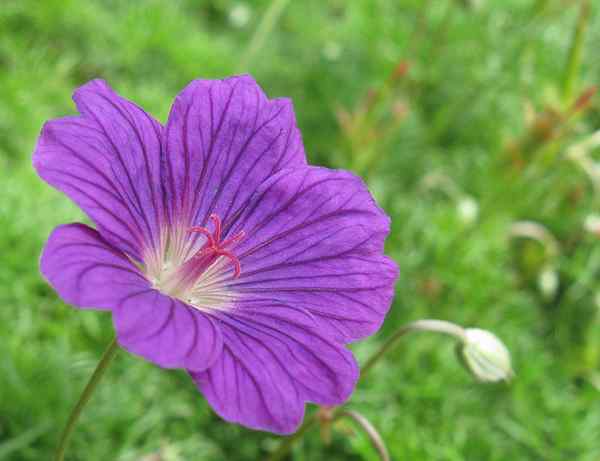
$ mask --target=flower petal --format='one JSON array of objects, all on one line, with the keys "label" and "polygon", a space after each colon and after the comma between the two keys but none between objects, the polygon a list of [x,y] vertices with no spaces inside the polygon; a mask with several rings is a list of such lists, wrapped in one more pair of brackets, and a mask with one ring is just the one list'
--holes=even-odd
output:
[{"label": "flower petal", "polygon": [[282,171],[261,186],[249,204],[238,212],[224,233],[234,234],[243,229],[247,237],[235,250],[241,264],[241,276],[237,279],[231,278],[232,270],[227,273],[230,279],[219,282],[241,299],[268,299],[303,308],[312,314],[328,337],[347,342],[372,334],[379,328],[391,304],[398,271],[397,264],[382,254],[384,241],[389,231],[389,219],[375,203],[362,181],[350,173],[306,166],[302,169]]},{"label": "flower petal", "polygon": [[299,309],[269,302],[261,303],[251,302],[246,306],[233,312],[219,314],[224,335],[224,351],[212,367],[201,373],[190,374],[211,405],[225,420],[242,424],[251,428],[285,434],[294,432],[303,418],[305,401],[328,405],[340,405],[350,396],[358,377],[358,367],[350,351],[340,344],[331,341],[321,336],[311,315]]},{"label": "flower petal", "polygon": [[203,313],[179,301],[163,295],[152,288],[147,280],[125,255],[112,247],[96,230],[81,224],[71,224],[57,227],[50,236],[41,258],[41,271],[63,300],[77,306],[88,306],[105,310],[112,310],[118,341],[126,349],[166,368],[184,368],[192,370],[204,370],[212,364],[221,352],[222,340],[220,331],[214,320]]},{"label": "flower petal", "polygon": [[42,253],[40,264],[41,272],[65,302],[83,308],[110,310],[131,294],[148,289],[149,285],[146,279],[124,254],[110,246],[96,230],[82,224],[70,224],[57,227],[51,234]]},{"label": "flower petal", "polygon": [[53,120],[46,123],[39,138],[33,160],[34,165],[41,177],[51,185],[62,191],[77,203],[92,219],[105,239],[123,251],[140,260],[145,246],[157,244],[164,206],[160,176],[162,126],[136,105],[120,97],[102,80],[94,80],[79,88],[73,96],[81,115]]},{"label": "flower petal", "polygon": [[201,371],[212,365],[220,354],[222,349],[222,335],[219,327],[211,317],[180,301],[163,295],[154,289],[133,294],[122,300],[118,307],[113,310],[113,320],[119,343],[125,349],[165,368],[185,368],[189,370]]},{"label": "flower petal", "polygon": [[164,187],[171,199],[171,219],[193,225],[205,225],[210,213],[217,213],[224,222],[231,212],[241,206],[263,181],[284,167],[304,166],[306,161],[300,133],[296,126],[292,103],[286,99],[268,100],[256,82],[249,75],[219,80],[194,80],[177,97],[173,105],[166,128],[166,150],[169,154],[166,166],[167,173]]}]

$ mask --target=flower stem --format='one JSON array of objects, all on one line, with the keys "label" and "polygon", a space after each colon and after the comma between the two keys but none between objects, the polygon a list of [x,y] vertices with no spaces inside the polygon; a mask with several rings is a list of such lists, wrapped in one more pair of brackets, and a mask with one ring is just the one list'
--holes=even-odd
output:
[{"label": "flower stem", "polygon": [[[397,330],[371,358],[367,362],[361,370],[361,378],[384,356],[386,352],[393,348],[398,340],[407,333],[415,331],[425,331],[443,333],[454,337],[460,340],[464,339],[465,333],[463,328],[453,323],[441,320],[427,319],[415,321],[404,326]],[[280,461],[290,450],[295,443],[304,436],[305,432],[313,426],[318,420],[319,413],[317,412],[305,421],[295,433],[288,437],[279,445],[277,449],[268,459],[270,461]],[[369,436],[372,442],[383,460],[389,459],[384,445],[380,441],[381,437],[373,437],[373,429],[368,420],[365,426],[365,420],[362,416],[356,417],[356,413],[341,409],[341,407],[332,408],[331,419],[335,420],[341,417],[349,417],[359,423]],[[384,447],[383,451],[380,446]]]},{"label": "flower stem", "polygon": [[589,0],[581,0],[580,5],[580,9],[576,25],[573,34],[567,60],[563,85],[563,95],[565,104],[570,103],[580,71],[582,58],[585,35],[591,15],[591,6]]},{"label": "flower stem", "polygon": [[268,458],[268,461],[278,461],[282,460],[284,456],[288,453],[296,441],[300,439],[308,429],[310,429],[317,421],[317,412],[309,418],[307,418],[297,431],[293,434],[285,439],[278,447],[276,451]]},{"label": "flower stem", "polygon": [[375,427],[371,423],[370,421],[361,414],[355,411],[342,409],[341,411],[337,412],[335,419],[339,419],[345,417],[350,419],[357,423],[370,439],[372,445],[376,450],[379,456],[382,461],[390,461],[390,459],[387,448],[381,436]]},{"label": "flower stem", "polygon": [[70,437],[74,429],[78,419],[84,407],[91,397],[96,387],[100,381],[106,370],[119,348],[116,338],[114,338],[105,351],[101,359],[89,380],[71,414],[61,436],[56,453],[55,461],[63,461],[67,445]]},{"label": "flower stem", "polygon": [[394,347],[398,340],[406,334],[415,331],[426,331],[442,333],[450,335],[460,339],[464,337],[464,331],[462,327],[447,321],[427,319],[423,319],[408,324],[398,329],[383,345],[378,351],[369,358],[361,370],[361,378],[363,378],[367,373],[390,349]]}]

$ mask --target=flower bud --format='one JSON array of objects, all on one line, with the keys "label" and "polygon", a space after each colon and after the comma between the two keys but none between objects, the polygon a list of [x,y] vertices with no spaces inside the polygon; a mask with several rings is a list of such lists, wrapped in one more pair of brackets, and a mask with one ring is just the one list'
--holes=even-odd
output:
[{"label": "flower bud", "polygon": [[479,206],[476,200],[469,196],[465,196],[460,199],[457,204],[457,208],[458,214],[461,220],[466,224],[470,224],[474,222],[477,218],[479,213]]},{"label": "flower bud", "polygon": [[558,274],[556,270],[551,266],[546,266],[540,273],[538,277],[538,286],[541,293],[544,299],[549,300],[553,299],[557,292],[560,282]]},{"label": "flower bud", "polygon": [[242,28],[246,26],[249,22],[252,16],[252,12],[248,5],[244,3],[239,3],[233,7],[229,13],[229,20],[232,26],[238,28]]},{"label": "flower bud", "polygon": [[600,215],[596,214],[590,214],[585,218],[584,224],[584,228],[587,232],[597,235],[595,236],[600,236]]},{"label": "flower bud", "polygon": [[463,338],[458,348],[459,356],[468,370],[472,373],[477,380],[485,382],[509,381],[514,375],[511,365],[510,354],[508,350],[501,340],[489,331],[473,328],[465,328]]}]

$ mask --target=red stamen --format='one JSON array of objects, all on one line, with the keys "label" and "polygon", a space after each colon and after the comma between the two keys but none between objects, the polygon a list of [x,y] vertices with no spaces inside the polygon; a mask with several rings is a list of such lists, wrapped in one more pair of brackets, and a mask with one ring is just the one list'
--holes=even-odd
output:
[{"label": "red stamen", "polygon": [[187,232],[198,233],[202,234],[206,236],[208,240],[209,246],[213,247],[217,245],[216,244],[212,234],[207,228],[197,226],[199,227],[193,227],[188,230],[189,231]]},{"label": "red stamen", "polygon": [[214,238],[216,242],[220,242],[221,238],[221,221],[218,215],[212,213],[209,218],[213,221],[215,228],[214,234]]},{"label": "red stamen", "polygon": [[230,260],[234,265],[234,278],[238,278],[240,276],[241,270],[241,265],[239,259],[232,253],[226,250],[220,249],[215,253],[217,254],[229,258]]},{"label": "red stamen", "polygon": [[237,243],[242,240],[245,236],[245,232],[242,230],[235,235],[229,238],[222,242],[221,247],[226,247]]},{"label": "red stamen", "polygon": [[222,256],[227,258],[234,264],[234,277],[238,278],[241,272],[241,265],[239,259],[230,251],[226,248],[239,243],[245,236],[245,232],[241,231],[221,242],[222,225],[219,216],[213,213],[208,217],[214,222],[214,230],[212,233],[205,227],[198,226],[190,228],[188,232],[194,232],[202,234],[207,237],[207,241],[203,247],[194,255],[194,259],[211,254],[217,256]]}]

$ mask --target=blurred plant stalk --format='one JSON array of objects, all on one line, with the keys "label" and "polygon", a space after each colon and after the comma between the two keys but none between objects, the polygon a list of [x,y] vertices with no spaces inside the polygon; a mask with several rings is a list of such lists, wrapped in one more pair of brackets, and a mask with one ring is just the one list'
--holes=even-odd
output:
[{"label": "blurred plant stalk", "polygon": [[[538,198],[539,210],[553,209],[552,215],[543,217],[545,221],[555,219],[565,223],[569,215],[578,214],[585,188],[580,184],[566,188],[559,162],[567,158],[586,174],[593,188],[593,207],[600,205],[600,164],[592,156],[593,150],[600,145],[600,132],[584,135],[580,121],[593,106],[598,86],[582,83],[584,47],[592,13],[592,0],[578,0],[570,3],[578,9],[561,78],[552,89],[555,95],[538,110],[529,101],[525,106],[525,131],[507,143],[505,151],[511,166],[505,189],[512,190],[514,199],[520,200],[519,194],[528,191],[531,183],[545,183],[547,195]],[[550,230],[538,223],[531,221],[519,221],[510,228],[510,237],[530,239],[539,243],[545,253],[535,260],[524,246],[520,259],[521,278],[527,282],[535,281],[549,324],[554,336],[568,339],[561,344],[573,375],[586,378],[592,382],[591,373],[597,370],[600,354],[597,331],[600,314],[590,307],[589,293],[593,280],[585,281],[569,277],[569,265],[573,263],[564,258],[583,252],[590,252],[587,258],[591,273],[597,273],[596,253],[584,247],[590,241],[580,236],[581,226],[587,232],[600,236],[600,215],[589,211],[582,225],[561,238],[565,243],[564,255],[559,257],[559,243]],[[535,7],[541,12],[557,5],[547,0],[539,0]],[[564,309],[568,299],[577,299],[568,311]],[[568,264],[562,278],[560,264]],[[579,316],[585,319],[583,324],[577,321]]]},{"label": "blurred plant stalk", "polygon": [[284,11],[290,0],[273,0],[266,10],[259,24],[251,38],[248,46],[238,66],[238,72],[247,72],[249,66],[253,61],[260,50],[264,45]]},{"label": "blurred plant stalk", "polygon": [[512,224],[510,230],[510,237],[518,237],[529,238],[540,243],[544,249],[549,260],[556,258],[560,252],[560,246],[557,240],[551,232],[545,227],[537,222],[529,221],[519,221]]},{"label": "blurred plant stalk", "polygon": [[353,110],[350,111],[341,107],[337,109],[336,116],[342,135],[344,147],[347,156],[344,160],[356,173],[367,178],[376,168],[381,160],[386,144],[397,130],[409,113],[408,103],[396,95],[402,81],[406,78],[411,65],[406,61],[401,60],[392,70],[388,76],[379,87],[369,89]]},{"label": "blurred plant stalk", "polygon": [[591,15],[591,5],[590,0],[580,0],[580,8],[576,25],[572,36],[563,83],[563,102],[566,103],[572,99],[573,95],[581,69],[584,42],[586,33]]},{"label": "blurred plant stalk", "polygon": [[593,96],[597,93],[597,86],[589,86],[581,92],[577,98],[563,110],[553,105],[547,105],[541,112],[536,112],[530,104],[526,105],[525,111],[526,131],[521,137],[509,141],[506,147],[513,169],[519,171],[536,162],[548,165],[553,161],[561,147],[561,142],[566,140],[569,135],[573,133],[574,123],[591,105]]},{"label": "blurred plant stalk", "polygon": [[435,171],[425,175],[420,183],[424,191],[431,191],[438,190],[445,194],[449,199],[453,200],[456,206],[457,213],[462,222],[468,225],[472,224],[478,219],[479,213],[479,202],[473,197],[463,192],[457,183],[449,176],[442,172]]},{"label": "blurred plant stalk", "polygon": [[577,143],[569,148],[566,155],[568,159],[569,159],[579,166],[587,175],[591,183],[597,197],[600,198],[600,164],[591,157],[592,151],[596,148],[600,146],[600,130],[587,137],[582,141]]},{"label": "blurred plant stalk", "polygon": [[[583,58],[583,49],[587,30],[591,15],[591,0],[580,0],[578,17],[573,31],[564,69],[561,92],[561,104],[549,104],[539,113],[530,107],[526,107],[526,131],[521,138],[510,141],[508,145],[508,151],[514,167],[521,169],[539,158],[544,164],[552,163],[561,147],[560,142],[564,140],[573,130],[574,121],[590,107],[591,101],[598,88],[593,85],[579,90],[576,96]],[[539,1],[537,6],[541,10],[547,6],[548,1]]]},{"label": "blurred plant stalk", "polygon": [[543,261],[541,267],[537,272],[537,286],[544,299],[548,301],[552,300],[556,295],[560,282],[557,268],[558,266],[558,258],[560,254],[560,244],[553,234],[545,227],[539,223],[531,221],[518,221],[511,225],[509,233],[509,238],[523,238],[532,240],[536,242],[543,248],[544,254]]}]

